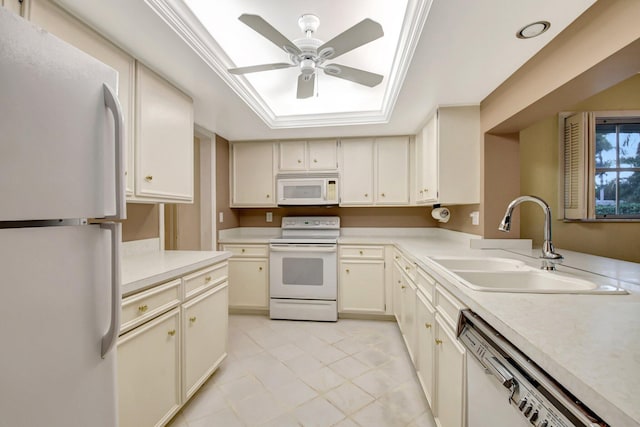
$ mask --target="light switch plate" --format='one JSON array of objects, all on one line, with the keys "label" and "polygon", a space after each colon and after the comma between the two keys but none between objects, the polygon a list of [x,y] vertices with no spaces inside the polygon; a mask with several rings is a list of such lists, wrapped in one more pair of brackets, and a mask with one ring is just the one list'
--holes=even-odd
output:
[{"label": "light switch plate", "polygon": [[266,212],[266,222],[272,222],[273,220],[273,216],[272,212]]},{"label": "light switch plate", "polygon": [[219,222],[222,223],[224,222],[224,216],[223,212],[219,212]]}]

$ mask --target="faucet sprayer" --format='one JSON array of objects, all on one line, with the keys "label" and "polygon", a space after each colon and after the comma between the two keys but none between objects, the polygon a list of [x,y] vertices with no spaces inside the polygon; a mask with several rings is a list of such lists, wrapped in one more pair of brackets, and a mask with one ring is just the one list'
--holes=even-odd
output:
[{"label": "faucet sprayer", "polygon": [[541,259],[543,260],[542,269],[549,270],[556,270],[555,264],[562,262],[563,256],[555,252],[555,250],[551,238],[551,210],[547,203],[541,198],[534,196],[520,196],[513,200],[508,206],[505,214],[498,228],[500,231],[509,232],[511,227],[511,218],[514,208],[523,202],[529,201],[538,204],[543,210],[545,215],[544,232],[544,242],[543,242]]}]

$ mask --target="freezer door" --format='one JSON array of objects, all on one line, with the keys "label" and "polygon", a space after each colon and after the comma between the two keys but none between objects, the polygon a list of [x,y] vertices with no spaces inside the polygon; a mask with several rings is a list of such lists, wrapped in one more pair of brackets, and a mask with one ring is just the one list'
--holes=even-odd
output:
[{"label": "freezer door", "polygon": [[106,106],[104,84],[117,89],[117,73],[106,65],[10,12],[0,7],[0,201],[0,221],[79,218],[100,218],[116,214],[116,126],[112,107]]},{"label": "freezer door", "polygon": [[0,259],[2,306],[0,310],[0,336],[2,340],[0,355],[0,427],[31,426],[65,427],[74,426],[113,427],[117,425],[116,375],[116,353],[114,349],[101,358],[101,340],[109,328],[111,297],[110,292],[111,232],[96,225],[8,229],[0,229]]}]

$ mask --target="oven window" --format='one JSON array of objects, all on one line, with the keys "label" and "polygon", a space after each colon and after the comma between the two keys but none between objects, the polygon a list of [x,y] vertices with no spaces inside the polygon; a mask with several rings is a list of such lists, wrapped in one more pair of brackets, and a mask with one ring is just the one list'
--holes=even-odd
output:
[{"label": "oven window", "polygon": [[282,263],[282,267],[283,285],[323,286],[323,258],[283,258]]},{"label": "oven window", "polygon": [[289,199],[317,199],[321,198],[321,185],[317,184],[315,185],[298,185],[284,186],[283,190],[284,198]]}]

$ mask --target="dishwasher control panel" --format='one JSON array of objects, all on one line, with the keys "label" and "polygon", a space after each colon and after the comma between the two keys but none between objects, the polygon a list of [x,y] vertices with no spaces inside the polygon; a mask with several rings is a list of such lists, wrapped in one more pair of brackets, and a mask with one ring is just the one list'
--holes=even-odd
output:
[{"label": "dishwasher control panel", "polygon": [[607,425],[582,407],[532,362],[475,314],[463,312],[458,330],[458,338],[490,377],[505,394],[506,399],[516,412],[516,417],[523,417],[523,423],[538,427],[587,427]]}]

